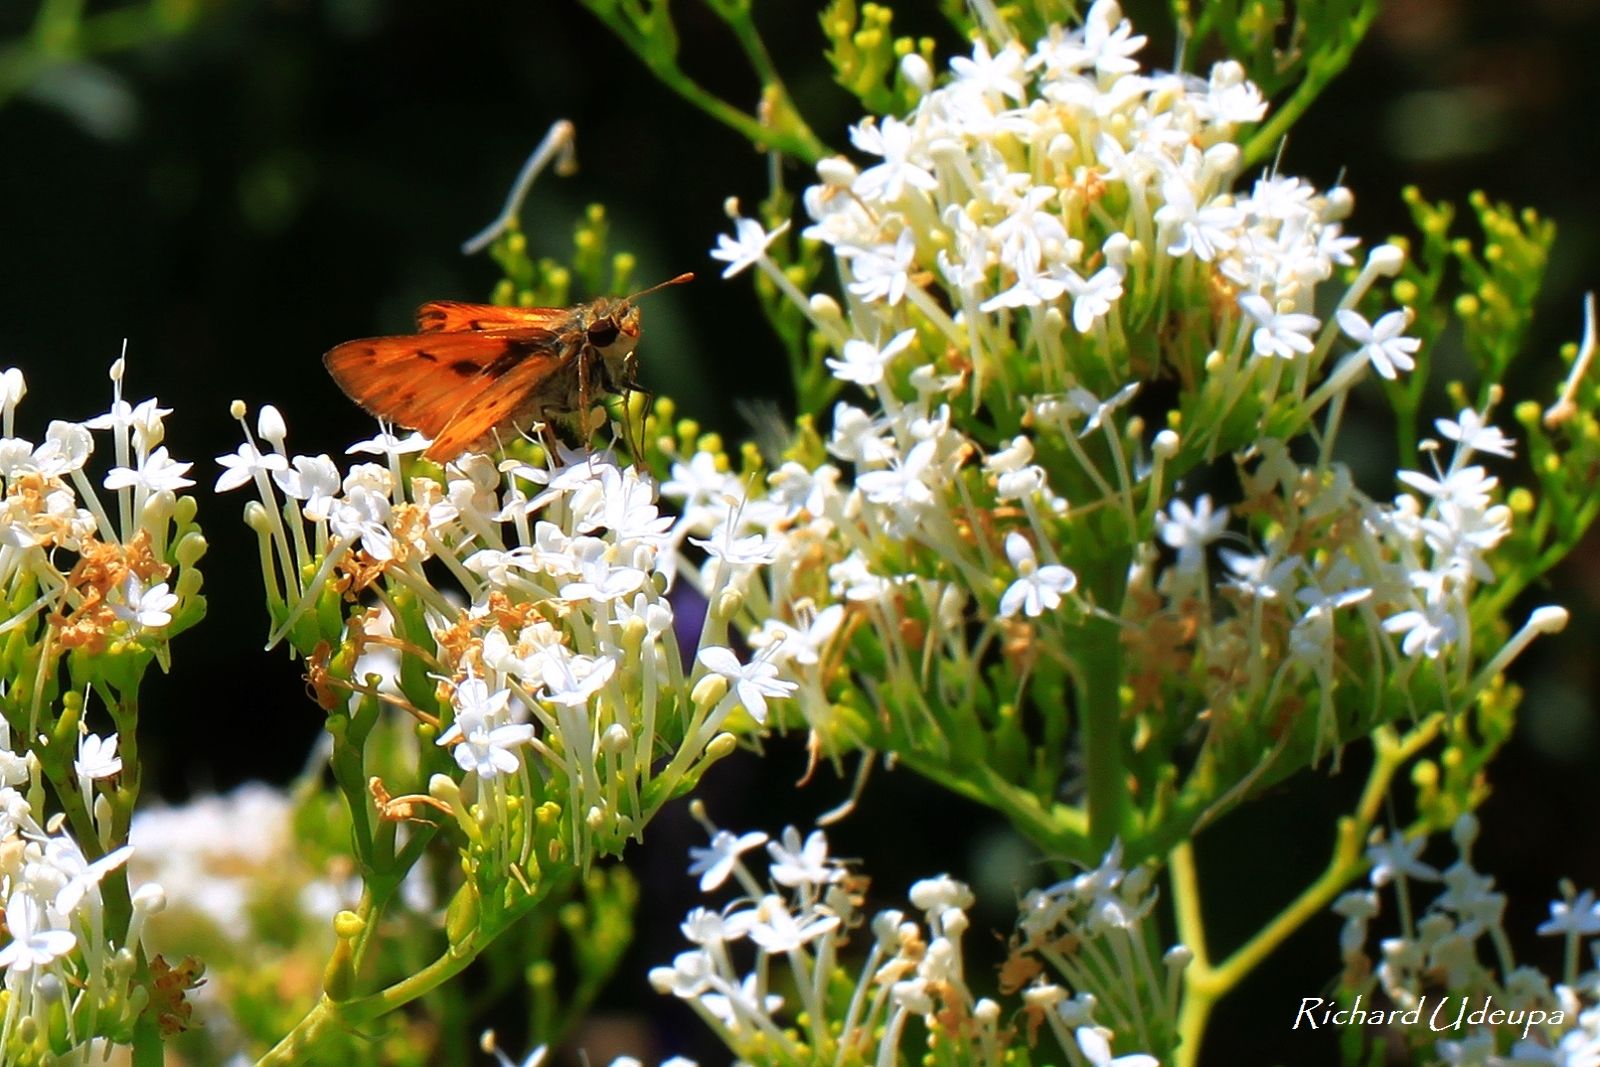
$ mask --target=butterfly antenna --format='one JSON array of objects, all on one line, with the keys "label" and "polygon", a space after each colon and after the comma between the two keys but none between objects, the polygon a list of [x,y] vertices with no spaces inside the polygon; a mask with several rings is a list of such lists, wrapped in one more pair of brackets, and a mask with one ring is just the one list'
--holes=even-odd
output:
[{"label": "butterfly antenna", "polygon": [[626,299],[631,303],[644,296],[652,294],[662,289],[673,286],[690,282],[694,279],[694,274],[690,272],[685,272],[673,278],[633,294]]}]

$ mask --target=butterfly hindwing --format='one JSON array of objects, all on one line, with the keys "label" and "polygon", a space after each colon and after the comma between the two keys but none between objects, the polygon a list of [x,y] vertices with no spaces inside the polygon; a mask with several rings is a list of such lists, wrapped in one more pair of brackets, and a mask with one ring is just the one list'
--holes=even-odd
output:
[{"label": "butterfly hindwing", "polygon": [[518,419],[543,417],[543,404],[551,399],[551,382],[577,360],[581,360],[582,341],[569,338],[565,342],[547,346],[505,366],[486,386],[462,405],[439,431],[432,434],[434,441],[423,455],[427,458],[443,462],[467,450],[487,443],[497,429],[509,429]]}]

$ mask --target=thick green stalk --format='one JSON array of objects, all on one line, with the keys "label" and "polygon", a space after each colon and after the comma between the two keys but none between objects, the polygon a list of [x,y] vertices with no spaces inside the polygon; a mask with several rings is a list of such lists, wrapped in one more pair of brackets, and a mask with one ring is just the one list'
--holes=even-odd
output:
[{"label": "thick green stalk", "polygon": [[1085,766],[1090,844],[1098,857],[1117,839],[1126,839],[1130,830],[1126,764],[1123,751],[1121,716],[1122,651],[1117,626],[1113,620],[1091,616],[1078,632],[1073,653],[1077,665],[1076,676],[1081,748]]},{"label": "thick green stalk", "polygon": [[1368,865],[1363,846],[1381,813],[1394,777],[1417,753],[1437,738],[1446,720],[1442,713],[1435,713],[1402,736],[1391,727],[1382,727],[1374,733],[1374,762],[1355,812],[1339,821],[1335,848],[1327,866],[1294,900],[1220,964],[1211,964],[1205,947],[1203,914],[1191,843],[1185,841],[1169,854],[1174,908],[1181,941],[1195,953],[1184,975],[1184,994],[1179,1019],[1179,1043],[1174,1067],[1194,1067],[1198,1062],[1204,1033],[1215,1005],[1304,924],[1324,911]]},{"label": "thick green stalk", "polygon": [[1379,6],[1377,0],[1370,1],[1352,15],[1346,27],[1347,34],[1336,48],[1314,54],[1308,62],[1305,74],[1288,99],[1276,107],[1270,118],[1257,129],[1244,146],[1242,169],[1249,170],[1276,152],[1282,139],[1334,78],[1344,70],[1378,14]]}]

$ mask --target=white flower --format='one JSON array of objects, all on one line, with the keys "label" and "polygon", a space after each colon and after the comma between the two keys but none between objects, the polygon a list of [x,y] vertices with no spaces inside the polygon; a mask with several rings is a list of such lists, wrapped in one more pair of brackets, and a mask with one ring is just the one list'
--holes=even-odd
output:
[{"label": "white flower", "polygon": [[1373,864],[1368,878],[1373,887],[1380,888],[1399,878],[1408,878],[1426,881],[1438,881],[1440,876],[1438,870],[1420,861],[1419,857],[1428,840],[1422,836],[1408,838],[1397,834],[1393,834],[1376,843],[1370,844],[1366,850],[1366,858]]},{"label": "white flower", "polygon": [[766,697],[781,698],[790,696],[798,687],[796,683],[777,678],[778,668],[766,658],[759,656],[747,664],[742,664],[730,649],[720,646],[711,646],[701,650],[697,658],[708,670],[727,679],[734,695],[754,720],[765,724],[767,712]]},{"label": "white flower", "polygon": [[345,541],[360,541],[364,550],[379,561],[393,558],[394,537],[388,526],[392,510],[391,502],[385,490],[364,484],[353,483],[353,472],[346,480],[347,488],[343,498],[334,501],[328,515],[329,525],[334,534]]},{"label": "white flower", "polygon": [[1457,618],[1446,601],[1428,603],[1425,607],[1400,612],[1384,620],[1381,626],[1385,632],[1404,635],[1402,642],[1402,653],[1409,657],[1420,655],[1433,660],[1454,643],[1459,633]]},{"label": "white flower", "polygon": [[1490,423],[1474,409],[1463,409],[1456,420],[1440,418],[1435,421],[1435,426],[1443,436],[1457,442],[1462,454],[1458,455],[1458,462],[1472,452],[1481,451],[1507,458],[1514,458],[1514,441]]},{"label": "white flower", "polygon": [[905,228],[892,246],[857,247],[853,246],[841,246],[838,253],[848,260],[853,278],[848,287],[851,293],[869,303],[883,301],[891,307],[897,306],[904,297],[910,283],[910,272],[914,262],[915,248],[911,230]]},{"label": "white flower", "polygon": [[0,967],[15,973],[26,973],[37,967],[46,966],[73,950],[77,944],[77,937],[68,930],[54,929],[49,926],[46,909],[23,888],[14,889],[6,907],[6,926],[12,940],[0,950]]},{"label": "white flower", "polygon": [[216,482],[214,492],[225,492],[250,483],[259,474],[269,472],[285,472],[289,463],[283,456],[276,453],[263,454],[252,444],[247,442],[239,445],[235,454],[216,458],[216,462],[226,469]]},{"label": "white flower", "polygon": [[825,362],[837,378],[862,385],[876,385],[882,381],[884,368],[899,353],[907,348],[915,336],[915,330],[908,329],[898,334],[881,348],[869,342],[859,339],[850,339],[845,342],[840,359],[829,358]]},{"label": "white flower", "polygon": [[135,574],[129,573],[121,588],[123,603],[111,605],[113,612],[120,619],[136,627],[147,629],[155,629],[169,624],[172,620],[171,611],[178,603],[179,598],[170,592],[166,582],[159,583],[147,589]]},{"label": "white flower", "polygon": [[951,58],[950,67],[956,82],[962,89],[1021,101],[1026,97],[1020,77],[1023,72],[1023,57],[1014,46],[1003,47],[998,54],[991,56],[985,42],[981,39],[975,43],[972,58],[958,56]]},{"label": "white flower", "polygon": [[24,373],[19,369],[12,366],[0,374],[0,412],[10,415],[26,394],[27,390]]},{"label": "white flower", "polygon": [[80,737],[78,756],[74,762],[74,770],[80,780],[95,780],[113,777],[122,771],[122,760],[117,754],[118,735],[114,733],[104,739],[91,732]]},{"label": "white flower", "polygon": [[725,522],[714,531],[711,539],[689,538],[690,542],[706,551],[710,558],[724,562],[735,567],[749,567],[769,564],[775,561],[783,545],[782,539],[761,532],[741,537],[734,536],[735,527],[731,522]]},{"label": "white flower", "polygon": [[768,954],[776,954],[792,952],[819,936],[837,927],[841,921],[838,916],[819,911],[797,917],[781,897],[769,894],[757,905],[749,927],[749,939]]},{"label": "white flower", "polygon": [[326,454],[314,457],[298,456],[293,458],[291,468],[274,472],[274,481],[287,496],[304,502],[301,508],[306,518],[316,522],[327,519],[341,488],[341,477],[337,467]]},{"label": "white flower", "polygon": [[48,426],[44,442],[34,454],[33,461],[40,471],[48,476],[58,477],[83,468],[92,454],[94,447],[92,434],[82,425],[53,419]]},{"label": "white flower", "polygon": [[63,836],[50,839],[46,846],[42,863],[50,868],[51,876],[63,879],[52,903],[54,910],[63,917],[74,913],[85,898],[91,896],[98,900],[99,885],[106,875],[124,865],[134,852],[132,846],[123,846],[90,863],[77,843]]},{"label": "white flower", "polygon": [[421,452],[429,446],[432,440],[415,431],[402,439],[386,430],[367,440],[353,444],[346,449],[346,454],[400,455]]},{"label": "white flower", "polygon": [[1585,889],[1574,898],[1560,901],[1552,901],[1550,905],[1551,918],[1537,928],[1537,934],[1542,936],[1563,935],[1569,934],[1584,937],[1600,934],[1600,908],[1596,904],[1596,896],[1593,890]]},{"label": "white flower", "polygon": [[1013,531],[1007,534],[1005,545],[1006,553],[1018,576],[1001,598],[998,612],[1001,618],[1012,618],[1020,611],[1031,617],[1038,617],[1046,611],[1058,609],[1063,595],[1071,592],[1077,585],[1076,575],[1067,567],[1057,564],[1039,566],[1031,543],[1020,533]]},{"label": "white flower", "polygon": [[1160,1063],[1155,1057],[1145,1054],[1129,1054],[1113,1058],[1108,1040],[1098,1028],[1084,1026],[1077,1029],[1075,1035],[1079,1048],[1091,1067],[1160,1067]]},{"label": "white flower", "polygon": [[720,887],[732,873],[741,854],[767,842],[769,836],[759,831],[736,836],[727,830],[718,830],[707,848],[690,847],[691,864],[688,870],[689,875],[701,874],[699,886],[702,892],[710,892]]},{"label": "white flower", "polygon": [[646,572],[638,568],[613,565],[606,556],[610,546],[594,538],[578,538],[572,543],[580,581],[564,584],[561,589],[562,598],[569,601],[587,601],[595,603],[606,603],[632,594],[643,585],[647,577]]},{"label": "white flower", "polygon": [[1244,218],[1235,206],[1214,203],[1200,208],[1192,181],[1182,173],[1174,173],[1163,181],[1162,192],[1163,205],[1155,212],[1154,219],[1159,225],[1177,227],[1177,236],[1165,251],[1172,256],[1194,255],[1203,261],[1209,261],[1234,247]]},{"label": "white flower", "polygon": [[839,458],[856,463],[883,463],[891,461],[899,454],[896,444],[884,434],[885,427],[864,410],[843,402],[835,405],[832,431],[828,445],[829,451]]},{"label": "white flower", "polygon": [[152,494],[165,490],[175,491],[196,484],[184,476],[191,469],[193,463],[173,461],[164,446],[155,449],[142,459],[136,468],[114,467],[106,476],[103,484],[107,490],[118,490],[126,488],[138,488]]},{"label": "white flower", "polygon": [[1390,311],[1371,324],[1355,310],[1341,309],[1336,314],[1338,325],[1345,334],[1360,345],[1358,355],[1365,356],[1380,375],[1388,380],[1396,380],[1399,371],[1411,371],[1415,365],[1413,355],[1421,348],[1419,339],[1402,336],[1411,319],[1410,309]]},{"label": "white flower", "polygon": [[1227,508],[1214,509],[1209,495],[1201,495],[1192,510],[1182,499],[1172,499],[1165,515],[1158,516],[1157,520],[1162,542],[1178,551],[1177,567],[1181,571],[1193,573],[1199,571],[1203,565],[1205,548],[1220,537],[1225,529],[1229,514]]},{"label": "white flower", "polygon": [[1083,48],[1099,74],[1123,74],[1136,72],[1140,66],[1131,57],[1141,49],[1147,41],[1147,37],[1134,35],[1130,21],[1123,18],[1119,4],[1110,0],[1099,0],[1091,6],[1085,18]]},{"label": "white flower", "polygon": [[1067,289],[1075,296],[1072,316],[1074,327],[1081,333],[1087,333],[1101,318],[1105,317],[1123,294],[1123,275],[1121,270],[1111,265],[1102,269],[1088,279],[1084,279],[1071,272],[1066,279]]},{"label": "white flower", "polygon": [[862,151],[882,157],[885,161],[862,172],[855,180],[851,190],[865,201],[897,201],[907,185],[924,190],[934,190],[938,184],[921,159],[913,161],[911,157],[922,149],[910,126],[892,117],[885,117],[879,124],[870,119],[850,130],[851,142]]},{"label": "white flower", "polygon": [[1311,352],[1315,346],[1311,335],[1322,323],[1314,316],[1301,313],[1276,311],[1265,298],[1255,293],[1240,295],[1239,306],[1258,324],[1252,338],[1255,355],[1293,359],[1298,355]]},{"label": "white flower", "polygon": [[1206,99],[1210,121],[1227,126],[1259,121],[1265,115],[1266,103],[1259,88],[1247,79],[1243,66],[1235,61],[1227,60],[1215,64],[1211,71]]},{"label": "white flower", "polygon": [[1489,475],[1483,466],[1471,465],[1452,470],[1435,479],[1419,472],[1402,470],[1396,476],[1398,480],[1432,498],[1441,505],[1466,510],[1481,510],[1489,505],[1491,492],[1498,484],[1498,478]]},{"label": "white flower", "polygon": [[840,880],[846,872],[829,859],[829,848],[825,832],[813,830],[802,843],[798,830],[790,826],[785,828],[779,842],[768,843],[767,848],[772,861],[768,872],[774,882],[787,887],[820,887]]},{"label": "white flower", "polygon": [[541,660],[544,699],[561,706],[574,707],[585,706],[591,697],[609,681],[617,666],[616,661],[608,657],[593,657],[566,653],[558,647],[550,650]]},{"label": "white flower", "polygon": [[765,258],[767,250],[774,241],[789,229],[791,223],[786,221],[770,232],[765,231],[757,220],[746,218],[739,218],[735,220],[735,236],[719,235],[716,249],[710,253],[711,257],[729,264],[722,272],[723,279],[732,277]]},{"label": "white flower", "polygon": [[813,666],[820,662],[822,650],[844,622],[844,605],[835,603],[817,613],[803,630],[774,619],[765,620],[760,629],[747,637],[751,646],[763,651],[767,659],[778,665]]},{"label": "white flower", "polygon": [[455,721],[435,742],[442,746],[454,745],[452,755],[463,770],[485,779],[516,772],[521,765],[519,756],[512,750],[533,738],[533,725],[507,722],[510,692],[503,689],[491,692],[483,680],[470,675],[457,685],[452,699],[456,712]]},{"label": "white flower", "polygon": [[1066,396],[1067,404],[1088,417],[1078,436],[1085,437],[1099,428],[1107,417],[1117,411],[1135,396],[1139,390],[1141,383],[1136,381],[1124,386],[1104,401],[1083,387],[1073,387]]}]

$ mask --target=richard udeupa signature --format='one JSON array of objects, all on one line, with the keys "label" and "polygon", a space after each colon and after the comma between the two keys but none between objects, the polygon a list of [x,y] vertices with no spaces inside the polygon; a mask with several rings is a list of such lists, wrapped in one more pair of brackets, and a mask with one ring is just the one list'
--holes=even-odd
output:
[{"label": "richard udeupa signature", "polygon": [[1422,997],[1410,1008],[1399,1007],[1362,1009],[1362,996],[1358,994],[1353,1003],[1342,1006],[1337,1002],[1318,997],[1302,997],[1292,1028],[1314,1030],[1327,1026],[1343,1028],[1353,1026],[1426,1026],[1433,1031],[1459,1030],[1469,1027],[1521,1027],[1524,1039],[1533,1028],[1547,1025],[1560,1026],[1564,1024],[1564,1012],[1558,1009],[1525,1008],[1509,1009],[1494,1007],[1493,997],[1486,997],[1477,1005],[1471,997]]}]

